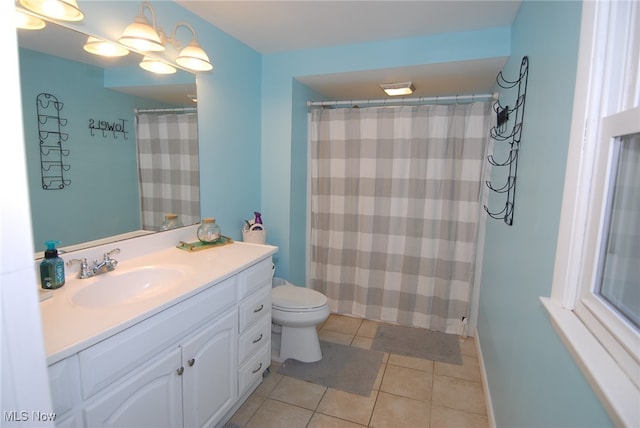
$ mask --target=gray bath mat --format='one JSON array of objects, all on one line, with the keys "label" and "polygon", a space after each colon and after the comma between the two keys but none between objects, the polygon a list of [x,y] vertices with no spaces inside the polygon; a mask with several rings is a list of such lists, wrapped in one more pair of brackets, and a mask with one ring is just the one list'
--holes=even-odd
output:
[{"label": "gray bath mat", "polygon": [[383,353],[324,341],[320,341],[323,358],[319,362],[305,363],[292,359],[287,359],[280,367],[278,372],[282,374],[328,387],[368,397],[371,392],[382,362]]},{"label": "gray bath mat", "polygon": [[371,349],[386,352],[407,356],[433,360],[448,363],[462,365],[462,360],[458,336],[419,328],[405,326],[385,324],[380,324],[378,328],[372,344]]}]

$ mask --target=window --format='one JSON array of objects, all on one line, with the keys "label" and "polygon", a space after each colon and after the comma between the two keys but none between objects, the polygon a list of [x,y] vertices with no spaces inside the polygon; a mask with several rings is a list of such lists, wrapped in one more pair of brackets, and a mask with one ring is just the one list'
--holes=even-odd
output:
[{"label": "window", "polygon": [[554,326],[617,425],[636,426],[640,419],[640,271],[640,5],[634,1],[583,2],[583,15],[574,106],[553,285],[551,297],[542,299],[550,314]]},{"label": "window", "polygon": [[628,327],[637,331],[640,325],[640,133],[619,136],[612,142],[613,153],[610,178],[611,185],[607,199],[603,232],[596,283],[595,294],[605,301],[623,320]]},{"label": "window", "polygon": [[594,163],[591,179],[586,181],[590,188],[582,258],[584,266],[578,274],[579,289],[574,309],[575,313],[600,342],[609,344],[607,350],[635,385],[639,387],[640,333],[638,326],[638,314],[640,310],[640,264],[640,157],[640,108],[634,108],[600,119],[600,137],[594,142]]}]

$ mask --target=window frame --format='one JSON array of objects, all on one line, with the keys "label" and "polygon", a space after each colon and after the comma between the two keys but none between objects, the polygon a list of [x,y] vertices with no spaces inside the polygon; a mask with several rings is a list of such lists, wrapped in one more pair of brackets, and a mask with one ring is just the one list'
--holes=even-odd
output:
[{"label": "window frame", "polygon": [[640,334],[620,317],[595,291],[598,285],[599,264],[603,253],[602,247],[607,242],[603,241],[609,213],[608,202],[613,187],[610,182],[615,179],[614,172],[616,159],[615,154],[615,141],[618,136],[640,133],[640,107],[635,107],[603,118],[600,123],[600,135],[594,143],[595,161],[585,233],[586,238],[583,255],[583,268],[578,282],[582,285],[574,306],[574,312],[603,345],[637,387],[640,383],[638,378],[640,354]]},{"label": "window frame", "polygon": [[616,425],[635,426],[640,419],[638,379],[638,352],[640,345],[638,334],[625,333],[610,308],[592,293],[597,272],[601,231],[606,212],[604,205],[610,187],[608,181],[612,151],[611,137],[633,133],[640,123],[640,109],[638,105],[638,63],[637,40],[628,35],[630,28],[637,27],[639,8],[630,2],[583,2],[580,44],[572,121],[551,297],[540,297],[550,316],[553,326],[576,361],[606,410]]}]

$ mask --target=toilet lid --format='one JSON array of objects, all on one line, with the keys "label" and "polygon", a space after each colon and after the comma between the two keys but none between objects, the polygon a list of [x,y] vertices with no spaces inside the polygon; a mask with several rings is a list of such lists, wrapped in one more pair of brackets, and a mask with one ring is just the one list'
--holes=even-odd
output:
[{"label": "toilet lid", "polygon": [[272,289],[272,306],[288,309],[310,309],[320,307],[328,303],[326,296],[319,292],[311,289],[290,285],[281,285]]}]

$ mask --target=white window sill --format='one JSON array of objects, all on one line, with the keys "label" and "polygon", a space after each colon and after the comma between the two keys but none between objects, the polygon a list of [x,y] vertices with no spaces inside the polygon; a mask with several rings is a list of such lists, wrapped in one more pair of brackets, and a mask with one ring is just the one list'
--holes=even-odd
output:
[{"label": "white window sill", "polygon": [[629,378],[573,312],[562,307],[560,303],[545,297],[539,297],[549,313],[554,328],[568,349],[594,390],[616,426],[634,427],[640,425],[640,392]]}]

